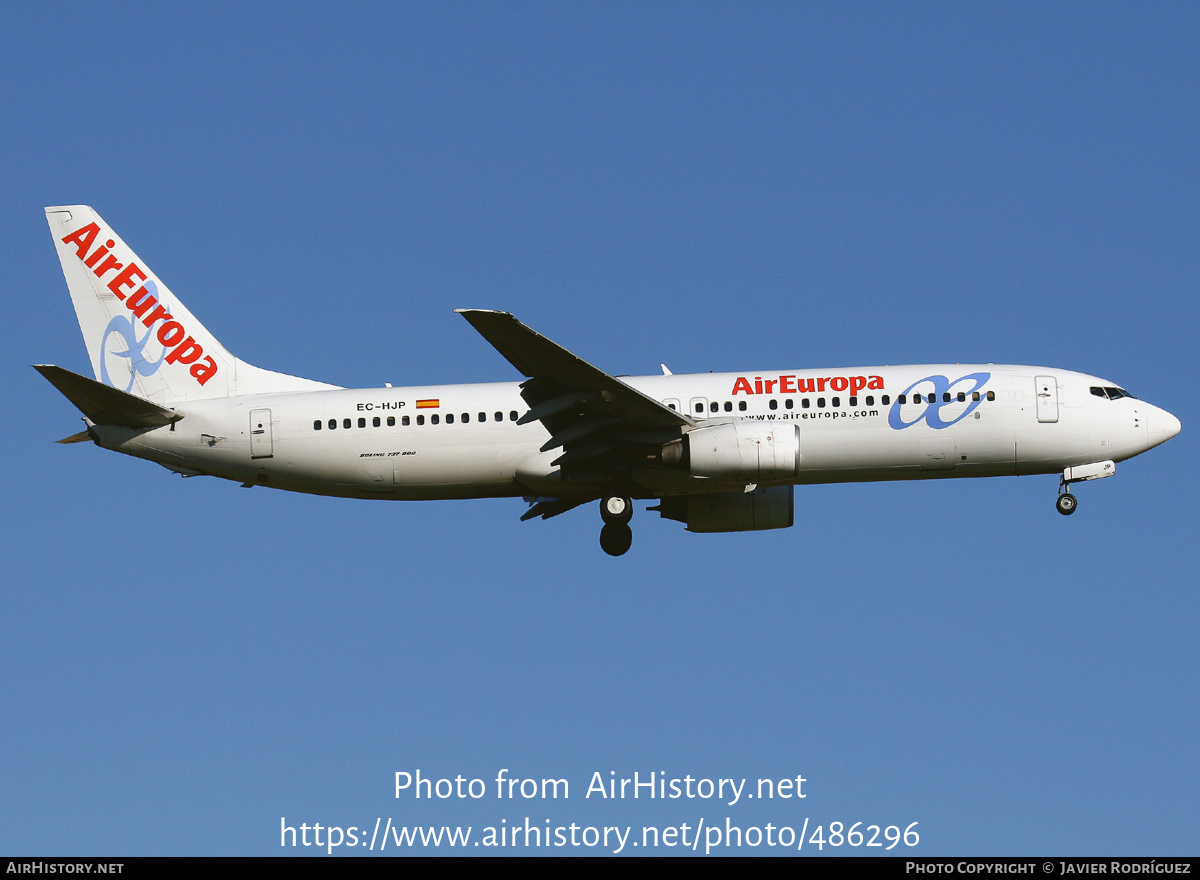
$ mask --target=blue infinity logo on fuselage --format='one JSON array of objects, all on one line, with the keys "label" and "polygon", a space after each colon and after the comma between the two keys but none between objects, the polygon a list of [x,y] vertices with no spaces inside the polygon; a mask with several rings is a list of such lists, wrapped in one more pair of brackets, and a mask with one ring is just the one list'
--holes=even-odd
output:
[{"label": "blue infinity logo on fuselage", "polygon": [[[982,401],[983,397],[972,400],[971,396],[974,392],[979,391],[990,378],[990,372],[978,372],[963,376],[952,381],[942,375],[929,376],[912,383],[896,400],[889,411],[888,422],[893,429],[900,430],[916,424],[924,420],[930,428],[942,429],[950,426],[965,418],[973,412]],[[933,401],[929,402],[916,418],[906,422],[902,417],[900,398],[906,398],[915,388],[924,383],[931,383],[933,387]],[[956,386],[972,380],[975,384],[964,392],[969,402],[963,411],[954,418],[947,421],[942,418],[940,412],[943,407],[962,403],[952,391]],[[945,398],[949,394],[949,401]]]}]

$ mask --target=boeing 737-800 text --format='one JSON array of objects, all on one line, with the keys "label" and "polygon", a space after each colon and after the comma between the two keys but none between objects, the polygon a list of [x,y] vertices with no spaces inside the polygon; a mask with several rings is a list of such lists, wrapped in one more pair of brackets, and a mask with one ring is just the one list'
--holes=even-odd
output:
[{"label": "boeing 737-800 text", "polygon": [[1068,515],[1077,507],[1071,484],[1113,475],[1116,463],[1163,443],[1181,430],[1174,415],[1137,399],[1112,381],[1056,368],[992,365],[926,365],[691,374],[617,378],[593,366],[501,311],[460,310],[460,314],[526,378],[520,382],[350,389],[253,367],[230,354],[89,206],[46,207],[46,214],[88,351],[94,379],[46,364],[35,367],[85,416],[86,430],[61,442],[91,440],[99,446],[153,461],[184,476],[212,475],[241,483],[316,494],[371,499],[456,499],[522,495],[530,506],[521,519],[548,518],[598,499],[602,518],[601,547],[613,556],[629,550],[634,499],[654,499],[661,516],[683,522],[691,532],[716,532],[791,527],[794,484],[1058,473],[1057,510]]}]

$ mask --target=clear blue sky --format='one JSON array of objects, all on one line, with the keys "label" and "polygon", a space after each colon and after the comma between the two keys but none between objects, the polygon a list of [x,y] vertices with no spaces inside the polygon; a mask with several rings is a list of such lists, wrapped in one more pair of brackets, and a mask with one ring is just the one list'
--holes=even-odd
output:
[{"label": "clear blue sky", "polygon": [[[0,16],[3,258],[11,310],[0,368],[7,393],[0,659],[0,852],[8,854],[279,854],[279,818],[324,825],[537,823],[620,824],[919,824],[919,854],[1195,854],[1200,820],[1196,538],[1196,296],[1200,273],[1200,12],[1195,4],[218,4],[9,4]],[[596,510],[522,524],[520,500],[400,504],[322,499],[190,479],[86,445],[53,445],[80,428],[76,411],[28,365],[89,366],[41,207],[91,203],[230,349],[254,364],[350,386],[517,379],[513,371],[452,309],[503,308],[613,374],[795,368],[919,362],[1037,363],[1102,375],[1182,418],[1181,436],[1079,491],[1080,511],[1068,520],[1053,511],[1054,477],[799,488],[793,530],[701,537],[639,509],[632,552],[614,560],[598,550]],[[594,771],[701,777],[805,777],[804,801],[616,801],[582,798]],[[393,773],[420,768],[427,777],[567,777],[569,801],[427,801],[392,797]]]}]

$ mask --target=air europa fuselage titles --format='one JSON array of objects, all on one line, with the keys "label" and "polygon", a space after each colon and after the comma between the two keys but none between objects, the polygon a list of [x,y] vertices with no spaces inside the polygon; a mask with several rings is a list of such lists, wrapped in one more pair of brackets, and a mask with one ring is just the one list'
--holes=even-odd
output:
[{"label": "air europa fuselage titles", "polygon": [[798,394],[831,391],[848,392],[854,396],[864,389],[884,389],[884,379],[879,376],[844,376],[809,378],[799,378],[795,375],[782,375],[774,379],[755,376],[753,382],[744,376],[737,376],[729,396],[735,397],[739,394],[751,395],[772,394]]},{"label": "air europa fuselage titles", "polygon": [[70,438],[156,462],[184,476],[210,475],[253,486],[364,499],[523,497],[530,504],[521,519],[550,518],[586,503],[600,501],[602,549],[614,556],[629,550],[634,500],[653,500],[651,509],[697,533],[785,528],[794,521],[794,485],[809,483],[1046,474],[1058,476],[1057,510],[1067,515],[1077,508],[1072,485],[1115,474],[1115,463],[1146,451],[1179,433],[1179,420],[1106,379],[1058,368],[1012,365],[929,365],[689,374],[618,378],[595,367],[503,312],[468,309],[459,312],[525,379],[519,381],[354,390],[254,367],[228,352],[90,207],[78,205],[46,208],[46,215],[91,361],[93,379],[49,364],[36,367],[84,414],[86,431]]}]

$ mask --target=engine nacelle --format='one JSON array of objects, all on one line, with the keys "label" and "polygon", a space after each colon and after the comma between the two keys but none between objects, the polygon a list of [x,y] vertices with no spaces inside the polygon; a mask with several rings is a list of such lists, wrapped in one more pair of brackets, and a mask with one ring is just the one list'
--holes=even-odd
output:
[{"label": "engine nacelle", "polygon": [[787,422],[751,421],[746,420],[697,429],[685,435],[686,452],[689,471],[693,476],[704,477],[720,481],[753,483],[792,479],[796,477],[801,461],[799,425]]},{"label": "engine nacelle", "polygon": [[685,523],[687,530],[694,532],[725,532],[790,528],[794,521],[793,487],[791,485],[758,489],[751,492],[735,492],[663,498],[657,509],[662,517]]}]

